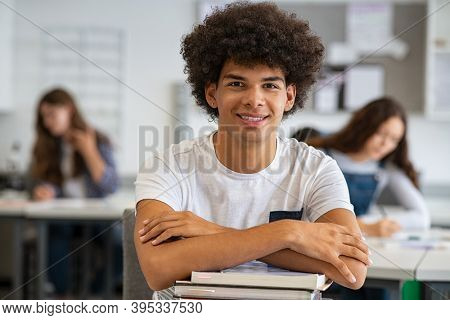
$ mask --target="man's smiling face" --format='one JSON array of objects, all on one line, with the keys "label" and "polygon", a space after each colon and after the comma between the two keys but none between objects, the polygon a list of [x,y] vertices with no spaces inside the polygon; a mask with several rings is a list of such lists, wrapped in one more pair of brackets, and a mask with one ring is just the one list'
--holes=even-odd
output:
[{"label": "man's smiling face", "polygon": [[295,98],[295,85],[286,85],[284,73],[280,68],[270,68],[269,66],[260,64],[250,67],[237,64],[230,60],[224,64],[217,83],[208,84],[205,89],[208,102],[211,107],[218,108],[219,116],[219,130],[224,130],[241,134],[246,133],[243,137],[253,140],[265,139],[275,130],[279,127],[284,113],[292,108]]}]

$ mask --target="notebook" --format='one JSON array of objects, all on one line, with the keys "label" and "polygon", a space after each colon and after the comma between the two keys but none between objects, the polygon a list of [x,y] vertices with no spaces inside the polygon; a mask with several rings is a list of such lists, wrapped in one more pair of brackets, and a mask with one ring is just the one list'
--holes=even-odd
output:
[{"label": "notebook", "polygon": [[233,299],[248,299],[263,300],[267,299],[274,300],[317,300],[321,299],[321,292],[317,290],[310,291],[306,290],[290,289],[266,288],[252,287],[226,286],[220,286],[196,284],[188,281],[177,281],[174,288],[174,298],[189,299],[216,299],[220,300]]},{"label": "notebook", "polygon": [[193,271],[191,275],[191,282],[195,284],[214,285],[242,286],[253,287],[278,288],[305,289],[310,290],[325,290],[329,287],[330,283],[324,274],[315,274],[298,272],[294,272],[276,267],[257,261],[251,261],[251,262],[217,272],[199,272]]}]

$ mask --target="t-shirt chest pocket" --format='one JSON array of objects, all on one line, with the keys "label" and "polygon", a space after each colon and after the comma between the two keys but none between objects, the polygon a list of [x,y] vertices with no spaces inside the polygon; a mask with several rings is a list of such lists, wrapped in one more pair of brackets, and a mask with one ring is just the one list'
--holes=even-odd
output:
[{"label": "t-shirt chest pocket", "polygon": [[299,220],[303,219],[302,218],[303,213],[303,209],[302,209],[298,211],[271,211],[269,217],[269,222],[272,222],[284,219]]}]

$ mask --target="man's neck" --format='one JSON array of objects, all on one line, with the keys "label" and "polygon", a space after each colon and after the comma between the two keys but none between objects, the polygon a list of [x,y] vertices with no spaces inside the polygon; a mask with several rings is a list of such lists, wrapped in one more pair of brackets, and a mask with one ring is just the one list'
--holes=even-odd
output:
[{"label": "man's neck", "polygon": [[213,141],[216,155],[219,161],[226,167],[235,172],[249,174],[258,172],[268,167],[275,157],[277,145],[276,139],[277,139],[276,133],[272,133],[269,138],[268,138],[263,141],[254,141],[246,139],[240,135],[232,134],[220,130],[214,134]]}]

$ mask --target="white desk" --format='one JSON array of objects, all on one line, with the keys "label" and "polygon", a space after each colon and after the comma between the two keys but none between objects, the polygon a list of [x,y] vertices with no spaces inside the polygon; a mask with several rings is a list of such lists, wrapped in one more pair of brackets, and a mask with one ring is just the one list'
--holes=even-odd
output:
[{"label": "white desk", "polygon": [[433,248],[428,249],[426,255],[416,270],[416,279],[422,281],[435,281],[450,282],[450,229],[433,229],[426,235],[431,239],[437,241]]},{"label": "white desk", "polygon": [[[21,299],[23,291],[19,289],[23,284],[23,224],[25,220],[30,220],[36,223],[38,230],[38,241],[37,245],[38,255],[38,275],[46,269],[47,257],[47,226],[50,221],[73,221],[85,223],[96,222],[109,222],[113,223],[120,220],[125,209],[130,207],[134,207],[134,195],[130,193],[119,193],[104,199],[61,199],[44,202],[31,202],[20,199],[10,199],[0,200],[0,218],[10,220],[14,222],[14,238],[12,242],[12,252],[18,253],[13,256],[13,270],[15,270],[13,278],[13,293],[7,298]],[[37,298],[43,298],[43,289],[45,281],[45,271],[42,275],[37,277]],[[107,292],[112,292],[112,288],[107,288]],[[111,232],[107,232],[108,236],[112,237]],[[108,274],[107,277],[112,278],[112,274]],[[112,245],[112,241],[106,242]],[[112,272],[110,267],[108,273]]]},{"label": "white desk", "polygon": [[420,281],[429,281],[446,282],[450,282],[450,252],[449,248],[445,249],[436,249],[428,250],[426,255],[418,267],[416,271],[416,279]]},{"label": "white desk", "polygon": [[450,228],[450,199],[442,197],[426,197],[425,200],[430,213],[431,222],[432,226]]},{"label": "white desk", "polygon": [[401,287],[404,281],[412,280],[416,280],[427,283],[425,289],[436,291],[438,295],[443,295],[437,291],[437,284],[430,284],[427,282],[438,282],[447,288],[442,290],[448,290],[448,286],[450,282],[450,230],[446,229],[433,229],[426,232],[410,232],[398,235],[394,238],[389,239],[369,238],[368,243],[372,253],[372,259],[374,263],[368,270],[367,277],[367,284],[376,286],[380,283],[383,287],[388,283],[390,289],[394,289],[397,293],[401,292]]},{"label": "white desk", "polygon": [[[42,272],[47,268],[48,223],[56,221],[69,221],[81,223],[106,222],[113,224],[120,222],[123,213],[125,209],[134,206],[132,198],[119,194],[108,198],[100,199],[60,199],[39,203],[33,203],[26,207],[25,212],[25,217],[29,220],[36,222],[38,232],[37,255],[38,259],[37,298],[40,299],[44,297],[44,286],[46,278],[46,272]],[[113,253],[112,228],[111,226],[103,230],[108,238],[106,242],[108,247],[106,252],[107,256],[106,270],[107,286],[106,290],[107,294],[107,298],[111,298],[113,289],[112,284],[113,275],[112,268]],[[85,259],[84,271],[88,274],[89,266],[89,261]],[[88,278],[86,276],[82,286],[86,292]],[[86,238],[87,241],[91,240]]]},{"label": "white desk", "polygon": [[372,240],[368,242],[372,254],[371,258],[374,262],[372,266],[368,268],[367,277],[375,279],[398,280],[414,280],[416,268],[425,255],[426,251],[422,249],[408,248],[403,248],[393,243],[389,242],[377,241]]},{"label": "white desk", "polygon": [[104,199],[62,199],[39,203],[33,203],[25,208],[25,216],[30,219],[66,220],[83,220],[108,221],[118,219],[120,219],[125,208],[133,207],[133,203],[126,199],[108,198]]}]

